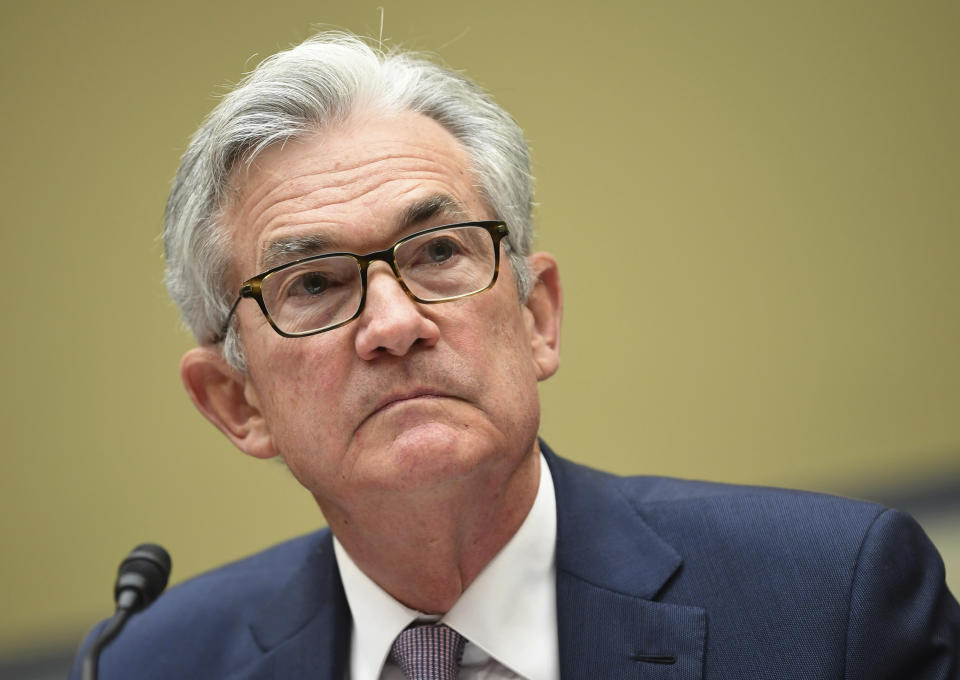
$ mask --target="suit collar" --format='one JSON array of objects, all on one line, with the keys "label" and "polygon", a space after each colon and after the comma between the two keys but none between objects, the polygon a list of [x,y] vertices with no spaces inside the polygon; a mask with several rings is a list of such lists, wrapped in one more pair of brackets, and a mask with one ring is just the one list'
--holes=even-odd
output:
[{"label": "suit collar", "polygon": [[682,565],[681,555],[644,521],[637,508],[643,500],[628,497],[621,479],[559,459],[541,440],[541,447],[552,473],[556,492],[558,517],[556,546],[558,625],[562,678],[619,678],[650,677],[692,680],[702,677],[706,631],[706,613],[702,608],[655,601]]},{"label": "suit collar", "polygon": [[682,559],[678,552],[647,525],[622,490],[622,479],[559,458],[541,441],[541,447],[552,473],[556,491],[558,514],[557,541],[557,568],[599,587],[646,599],[653,599],[670,577],[681,567]]},{"label": "suit collar", "polygon": [[301,566],[272,599],[258,613],[250,623],[251,634],[264,655],[253,667],[245,669],[236,679],[271,678],[325,680],[341,680],[345,675],[351,627],[350,615],[333,550],[332,534],[327,530],[320,533],[318,544]]}]

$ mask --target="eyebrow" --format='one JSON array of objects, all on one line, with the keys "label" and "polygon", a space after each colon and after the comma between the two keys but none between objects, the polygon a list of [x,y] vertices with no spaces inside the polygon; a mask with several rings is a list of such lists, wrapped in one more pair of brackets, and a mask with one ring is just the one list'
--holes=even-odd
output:
[{"label": "eyebrow", "polygon": [[467,210],[460,202],[446,194],[435,194],[424,199],[417,201],[405,208],[397,225],[397,231],[404,231],[413,226],[439,216],[447,216],[458,219],[466,218],[468,214]]},{"label": "eyebrow", "polygon": [[[264,271],[287,262],[334,250],[338,242],[325,234],[311,234],[281,238],[264,244],[262,251],[262,266]],[[403,209],[395,225],[395,232],[401,233],[415,226],[438,217],[448,217],[452,219],[465,219],[468,215],[466,208],[457,200],[447,194],[436,194],[414,202]]]},{"label": "eyebrow", "polygon": [[275,240],[264,245],[263,252],[262,266],[264,270],[271,269],[284,263],[324,252],[333,249],[334,242],[329,238],[320,234],[311,234],[307,235],[288,237]]}]

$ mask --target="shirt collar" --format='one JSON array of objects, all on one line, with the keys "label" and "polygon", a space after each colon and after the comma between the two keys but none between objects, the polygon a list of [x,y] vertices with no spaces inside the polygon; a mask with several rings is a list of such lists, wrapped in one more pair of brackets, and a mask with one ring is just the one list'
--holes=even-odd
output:
[{"label": "shirt collar", "polygon": [[[520,675],[533,680],[559,677],[559,658],[557,634],[555,556],[556,530],[556,504],[553,484],[549,469],[541,453],[539,489],[532,508],[516,533],[480,573],[441,621],[458,631],[480,650]],[[393,641],[400,632],[416,619],[433,619],[401,604],[363,573],[335,537],[334,548],[344,588],[353,618],[350,659],[350,680],[375,680],[379,678]],[[476,653],[469,644],[464,657],[465,666]]]}]

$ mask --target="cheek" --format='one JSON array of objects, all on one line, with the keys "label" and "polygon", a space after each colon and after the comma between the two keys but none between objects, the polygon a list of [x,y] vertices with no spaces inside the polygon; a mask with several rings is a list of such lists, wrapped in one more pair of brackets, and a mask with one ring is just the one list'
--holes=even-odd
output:
[{"label": "cheek", "polygon": [[324,421],[332,420],[337,412],[329,395],[342,395],[344,377],[340,368],[346,365],[344,357],[338,355],[335,348],[321,336],[298,338],[285,338],[279,336],[258,348],[255,356],[264,357],[255,364],[251,363],[249,369],[259,392],[263,397],[261,406],[269,428],[279,444],[290,437],[315,436],[340,429],[325,425]]},{"label": "cheek", "polygon": [[[255,369],[262,377],[262,392],[265,397],[262,404],[262,415],[277,451],[291,473],[303,486],[312,491],[324,488],[332,471],[336,469],[345,446],[342,434],[348,430],[342,419],[343,411],[338,407],[345,399],[331,399],[329,395],[342,395],[342,386],[335,384],[337,362],[326,356],[321,360],[298,347],[294,349],[285,347],[274,351]],[[280,339],[288,345],[309,343],[310,338]]]},{"label": "cheek", "polygon": [[473,362],[479,369],[488,407],[499,413],[501,418],[526,424],[531,418],[538,419],[539,403],[537,380],[524,313],[514,300],[512,304],[499,305],[483,317],[487,320],[468,341],[476,349],[476,354],[463,360]]}]

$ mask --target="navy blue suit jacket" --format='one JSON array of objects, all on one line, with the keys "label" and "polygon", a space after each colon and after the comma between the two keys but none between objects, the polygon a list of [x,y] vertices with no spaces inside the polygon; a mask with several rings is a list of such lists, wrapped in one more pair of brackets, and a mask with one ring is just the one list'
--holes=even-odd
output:
[{"label": "navy blue suit jacket", "polygon": [[[563,678],[729,679],[960,679],[960,608],[945,586],[942,560],[919,526],[907,515],[875,505],[816,494],[649,477],[619,478],[562,460],[543,446],[556,488],[558,525],[556,562],[559,650]],[[343,680],[348,656],[351,619],[334,556],[331,533],[324,530],[280,545],[172,588],[144,613],[135,615],[119,638],[102,654],[100,679]]]}]

